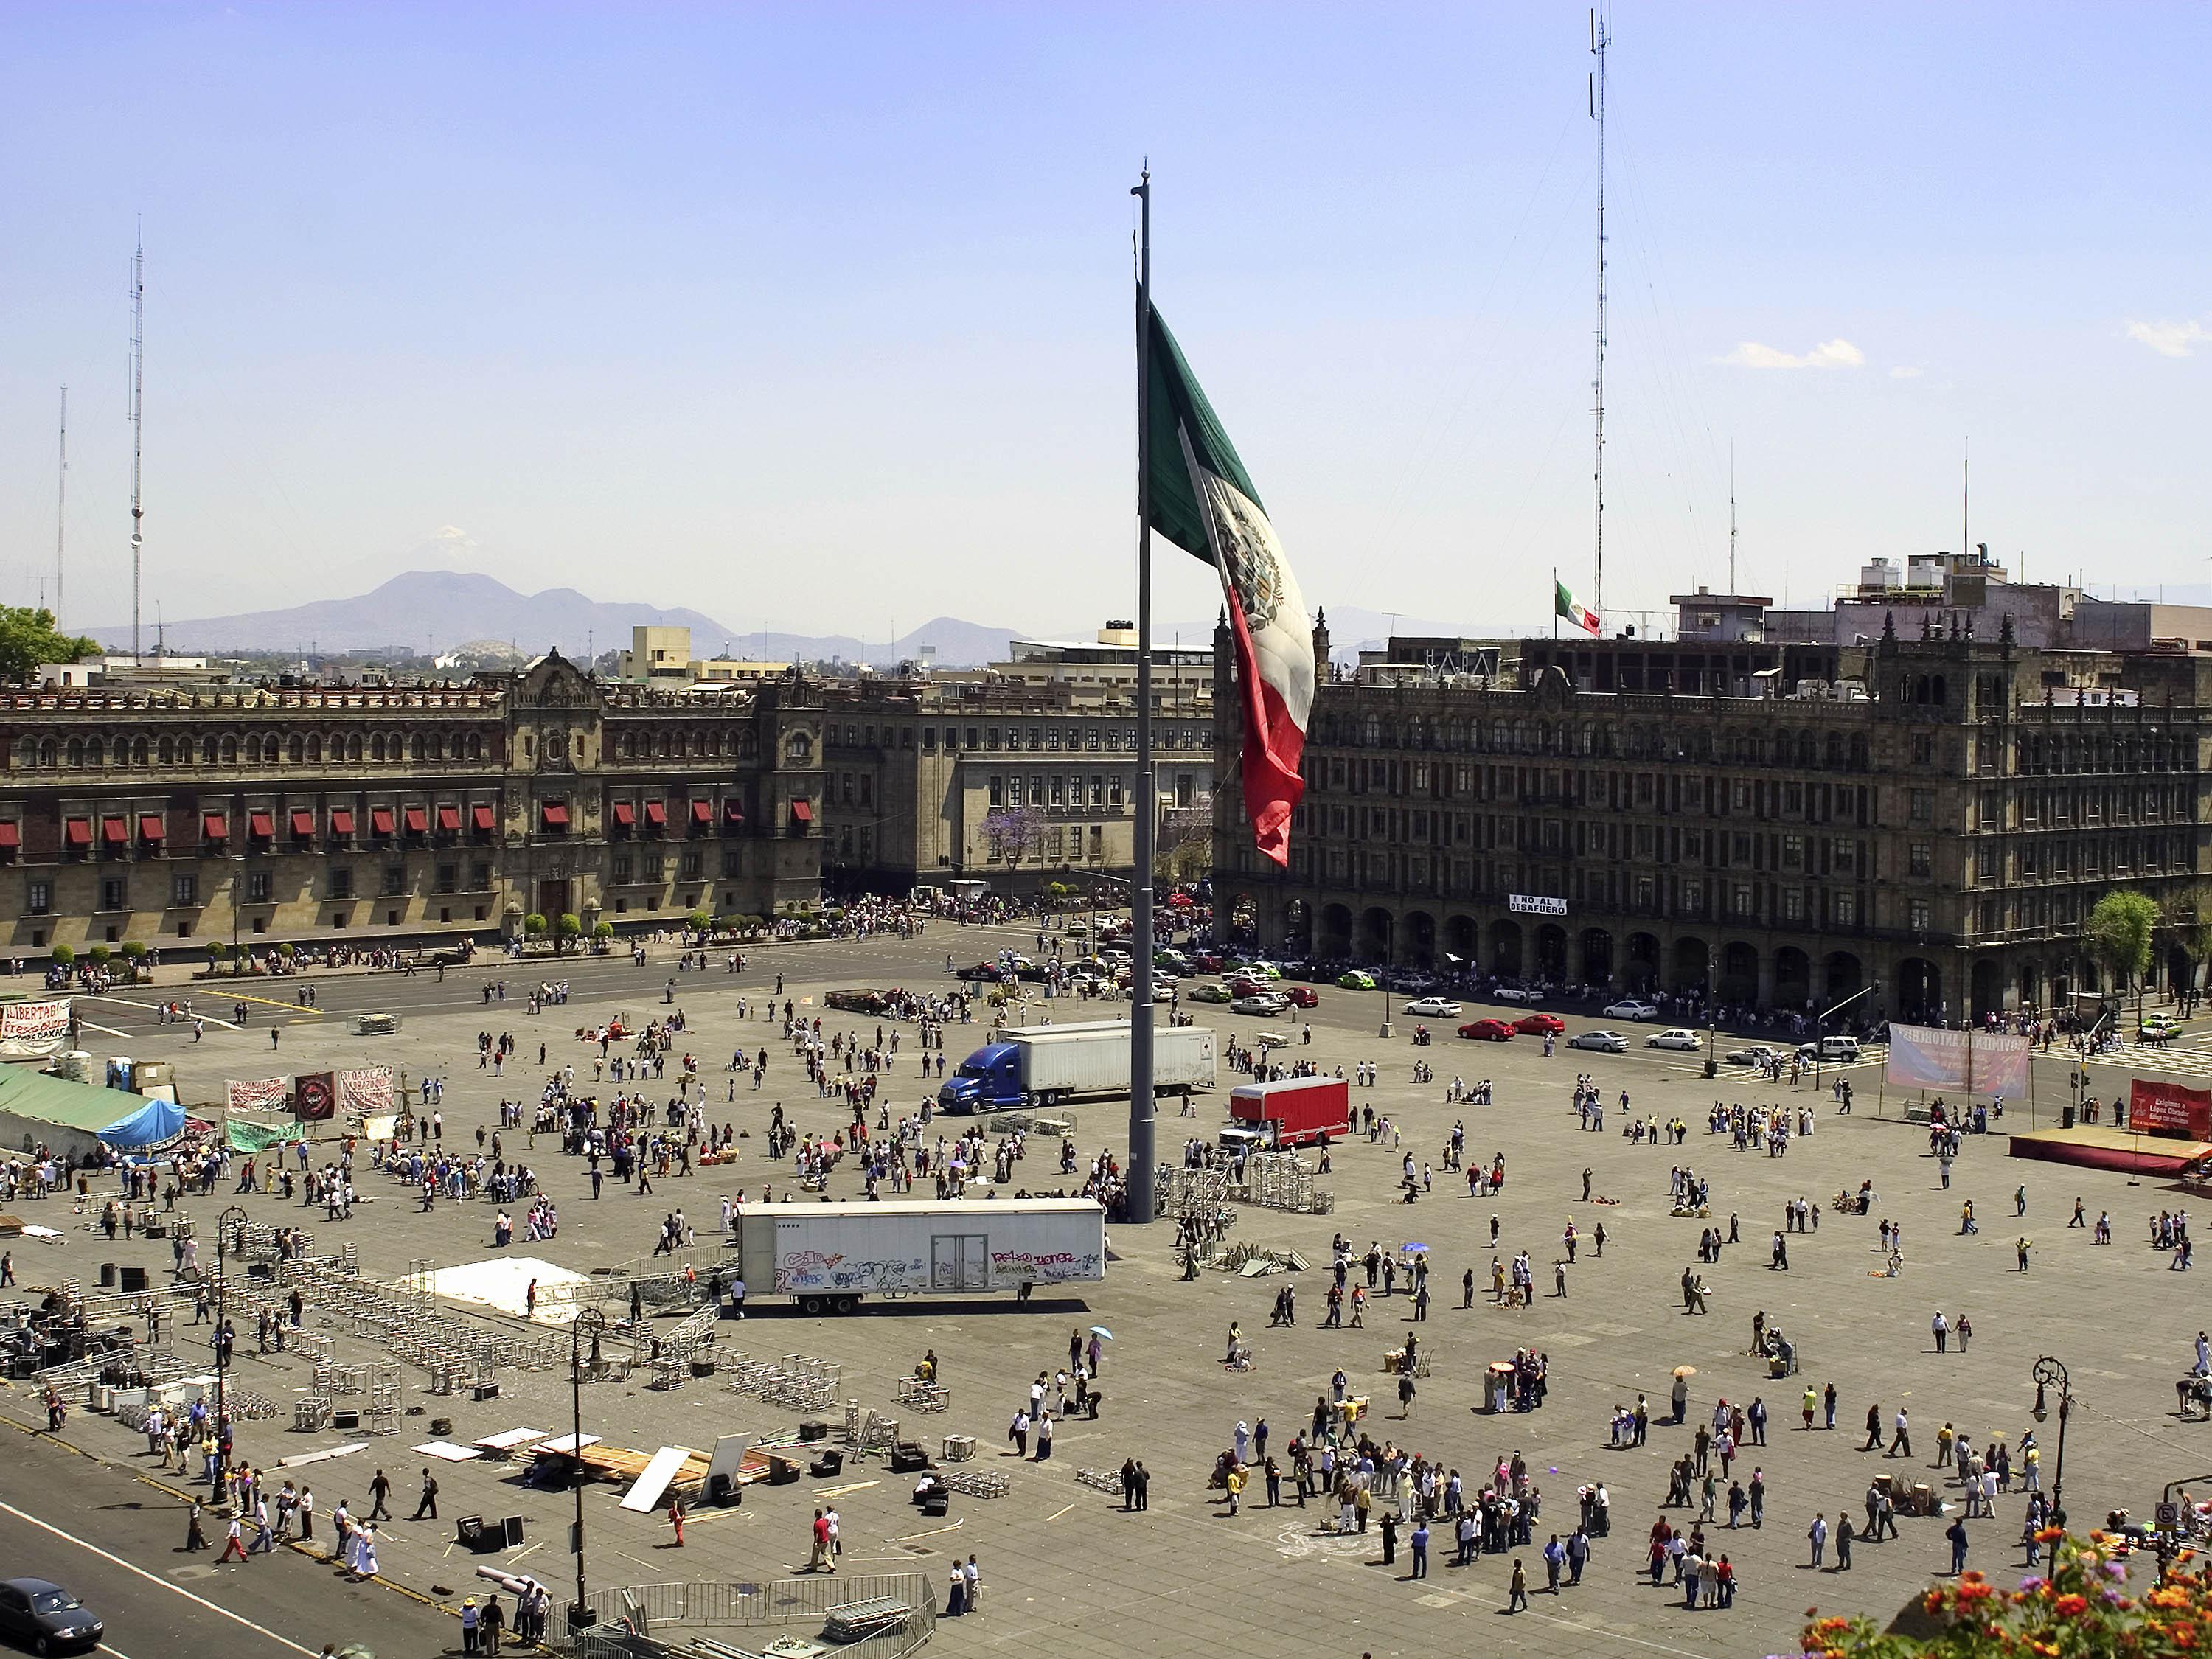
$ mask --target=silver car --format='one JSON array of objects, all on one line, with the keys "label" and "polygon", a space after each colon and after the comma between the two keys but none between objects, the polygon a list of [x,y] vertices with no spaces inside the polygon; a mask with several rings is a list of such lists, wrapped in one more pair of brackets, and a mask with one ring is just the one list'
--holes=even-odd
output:
[{"label": "silver car", "polygon": [[1610,1053],[1625,1053],[1628,1046],[1627,1040],[1619,1033],[1607,1030],[1593,1030],[1579,1033],[1569,1039],[1567,1046],[1573,1048]]}]

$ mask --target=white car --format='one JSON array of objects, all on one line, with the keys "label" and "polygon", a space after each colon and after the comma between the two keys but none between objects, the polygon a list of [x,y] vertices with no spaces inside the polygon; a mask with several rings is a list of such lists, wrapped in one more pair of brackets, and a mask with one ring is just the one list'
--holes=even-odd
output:
[{"label": "white car", "polygon": [[1234,1013],[1269,1017],[1285,1012],[1290,1006],[1287,995],[1282,993],[1269,991],[1237,998],[1230,1005],[1231,1012]]},{"label": "white car", "polygon": [[1428,996],[1407,1003],[1402,1011],[1409,1017],[1448,1018],[1457,1018],[1462,1011],[1461,1003],[1441,997]]},{"label": "white car", "polygon": [[1695,1053],[1702,1045],[1702,1040],[1693,1032],[1682,1029],[1673,1029],[1646,1038],[1646,1047]]},{"label": "white car", "polygon": [[1615,1002],[1603,1010],[1604,1016],[1609,1018],[1633,1020],[1644,1020],[1656,1018],[1659,1011],[1656,1004],[1631,999]]},{"label": "white car", "polygon": [[1579,1033],[1569,1039],[1567,1046],[1573,1048],[1612,1053],[1624,1053],[1628,1046],[1626,1039],[1617,1032],[1603,1030],[1593,1030]]},{"label": "white car", "polygon": [[1496,1000],[1510,1003],[1522,1004],[1533,1003],[1540,999],[1536,992],[1523,988],[1510,986],[1502,986],[1496,988],[1492,994]]}]

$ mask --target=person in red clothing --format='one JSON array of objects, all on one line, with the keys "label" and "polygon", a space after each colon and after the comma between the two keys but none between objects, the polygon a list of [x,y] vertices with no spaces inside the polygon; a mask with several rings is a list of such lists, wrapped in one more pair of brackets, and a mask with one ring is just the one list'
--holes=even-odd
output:
[{"label": "person in red clothing", "polygon": [[218,1565],[234,1558],[243,1564],[248,1559],[243,1545],[241,1520],[234,1516],[228,1522],[227,1541],[224,1548],[217,1559]]},{"label": "person in red clothing", "polygon": [[680,1498],[672,1498],[668,1509],[668,1515],[674,1534],[674,1547],[684,1547],[684,1525],[685,1515]]},{"label": "person in red clothing", "polygon": [[808,1566],[809,1571],[826,1570],[833,1573],[837,1570],[830,1555],[830,1527],[823,1510],[817,1508],[814,1512],[811,1536],[811,1548]]}]

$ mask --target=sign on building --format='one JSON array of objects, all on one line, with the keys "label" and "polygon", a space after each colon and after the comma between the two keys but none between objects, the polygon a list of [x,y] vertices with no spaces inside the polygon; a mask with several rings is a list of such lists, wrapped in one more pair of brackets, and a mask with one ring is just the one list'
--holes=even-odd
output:
[{"label": "sign on building", "polygon": [[1566,898],[1537,895],[1510,894],[1508,908],[1514,913],[1539,915],[1563,917],[1569,914]]}]

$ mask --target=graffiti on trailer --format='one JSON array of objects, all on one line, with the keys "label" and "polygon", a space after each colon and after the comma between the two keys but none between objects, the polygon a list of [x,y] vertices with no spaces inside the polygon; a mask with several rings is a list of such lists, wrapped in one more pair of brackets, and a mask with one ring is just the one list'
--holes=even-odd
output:
[{"label": "graffiti on trailer", "polygon": [[1103,1275],[1101,1260],[1098,1255],[1066,1251],[1035,1252],[1017,1249],[991,1252],[993,1279],[1002,1283],[1026,1279],[1046,1283],[1100,1279]]},{"label": "graffiti on trailer", "polygon": [[876,1260],[855,1260],[843,1254],[827,1254],[816,1250],[794,1250],[785,1255],[775,1269],[775,1289],[785,1293],[809,1291],[892,1291],[909,1288],[926,1281],[926,1266],[919,1257],[895,1257]]}]

